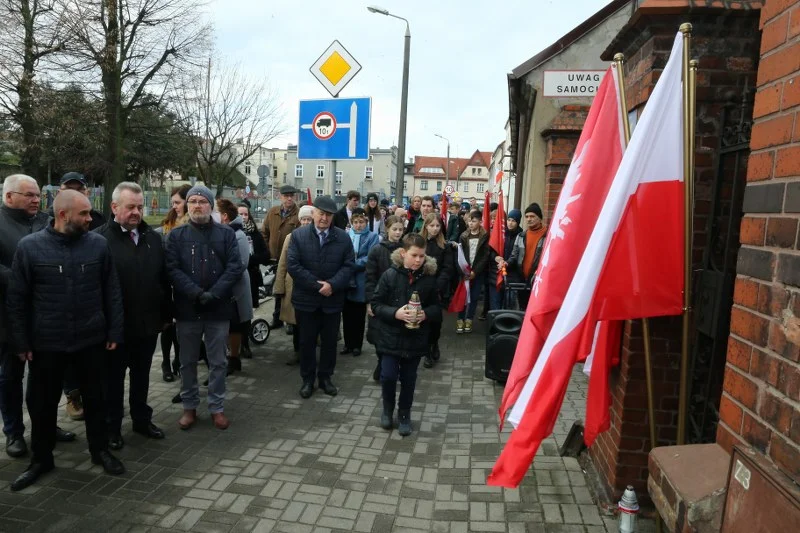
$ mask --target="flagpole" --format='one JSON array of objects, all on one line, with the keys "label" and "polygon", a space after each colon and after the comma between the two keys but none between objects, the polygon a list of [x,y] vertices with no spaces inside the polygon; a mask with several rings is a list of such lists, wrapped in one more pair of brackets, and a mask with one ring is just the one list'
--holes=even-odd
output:
[{"label": "flagpole", "polygon": [[[657,447],[653,390],[651,341],[649,322],[649,317],[641,318],[642,322],[643,337],[647,403],[651,449]],[[614,55],[614,64],[617,70],[618,82],[618,96],[623,125],[623,131],[627,148],[631,134],[627,106],[624,75],[624,54],[618,53]],[[656,514],[655,520],[657,533],[662,533],[662,528],[660,516]]]},{"label": "flagpole", "polygon": [[691,23],[682,23],[679,29],[683,33],[682,88],[683,112],[684,200],[684,291],[681,358],[680,369],[679,404],[676,444],[681,445],[685,443],[687,404],[689,345],[690,328],[692,312],[692,278],[691,274],[692,256],[694,180],[694,130],[695,93],[693,84],[694,76],[691,72],[690,63],[691,35],[692,27]]}]

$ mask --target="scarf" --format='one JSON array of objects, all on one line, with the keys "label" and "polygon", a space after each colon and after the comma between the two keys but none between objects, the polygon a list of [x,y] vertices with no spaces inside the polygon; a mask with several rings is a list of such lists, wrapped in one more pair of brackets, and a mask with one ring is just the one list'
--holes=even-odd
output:
[{"label": "scarf", "polygon": [[243,229],[245,233],[249,234],[254,232],[258,230],[257,229],[256,224],[252,221],[251,217],[250,219],[249,217],[245,223],[243,219]]}]

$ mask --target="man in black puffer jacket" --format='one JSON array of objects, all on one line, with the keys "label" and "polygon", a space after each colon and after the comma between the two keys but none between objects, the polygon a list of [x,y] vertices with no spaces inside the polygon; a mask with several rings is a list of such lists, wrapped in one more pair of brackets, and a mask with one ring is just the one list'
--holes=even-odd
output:
[{"label": "man in black puffer jacket", "polygon": [[229,332],[230,321],[234,314],[233,287],[243,274],[244,268],[234,232],[229,226],[216,223],[211,217],[214,201],[213,193],[206,186],[196,185],[187,192],[187,203],[190,222],[169,232],[167,239],[166,254],[167,271],[173,285],[181,365],[181,394],[184,412],[178,423],[181,429],[188,429],[196,422],[196,410],[200,402],[197,375],[197,363],[200,355],[201,337],[204,341],[209,367],[208,406],[215,428],[226,430],[230,423],[224,413],[227,364],[225,349]]},{"label": "man in black puffer jacket", "polygon": [[[344,301],[352,277],[355,264],[353,245],[346,232],[332,225],[332,218],[337,211],[335,202],[329,196],[319,196],[314,201],[313,223],[295,230],[292,235],[287,253],[287,269],[294,283],[292,299],[300,335],[300,354],[302,385],[300,392],[301,397],[309,398],[313,392],[315,376],[318,378],[319,386],[326,394],[334,396],[339,392],[331,380],[335,367],[337,335]],[[319,366],[316,360],[316,340],[319,335],[321,340]]]},{"label": "man in black puffer jacket", "polygon": [[65,367],[69,364],[74,368],[83,397],[86,428],[92,460],[96,464],[102,464],[107,473],[119,475],[125,471],[122,463],[108,452],[104,416],[102,387],[105,350],[112,351],[123,341],[123,310],[119,283],[108,244],[102,236],[87,231],[91,220],[89,200],[78,192],[67,190],[60,193],[54,203],[55,220],[45,230],[25,237],[19,242],[12,266],[12,276],[7,299],[13,353],[29,361],[30,370],[27,400],[32,426],[32,463],[11,485],[11,490],[22,490],[54,467],[53,450],[56,440],[55,423]]},{"label": "man in black puffer jacket", "polygon": [[[421,358],[429,354],[429,339],[431,327],[442,320],[442,315],[436,280],[437,261],[425,255],[426,241],[421,235],[412,232],[403,238],[402,247],[392,253],[392,267],[381,276],[371,301],[371,307],[378,321],[378,332],[376,348],[381,360],[381,374],[383,405],[383,413],[381,417],[381,428],[389,430],[393,427],[392,417],[395,405],[397,380],[402,383],[398,404],[398,432],[402,437],[411,434],[410,410],[412,406],[418,367]],[[414,292],[419,296],[419,314],[407,308]],[[408,327],[416,323],[416,329]]]}]

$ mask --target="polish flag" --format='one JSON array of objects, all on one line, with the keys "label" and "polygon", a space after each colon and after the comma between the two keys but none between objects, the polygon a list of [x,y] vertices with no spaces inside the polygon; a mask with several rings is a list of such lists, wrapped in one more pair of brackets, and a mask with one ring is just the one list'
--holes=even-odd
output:
[{"label": "polish flag", "polygon": [[[683,43],[682,34],[678,33],[668,62],[646,106],[618,170],[604,199],[601,211],[568,290],[534,366],[511,411],[509,419],[515,427],[488,480],[489,485],[516,487],[524,476],[542,440],[551,434],[564,398],[574,364],[591,350],[598,321],[627,319],[678,314],[682,313],[683,267],[683,173],[681,66]],[[595,359],[591,379],[608,395],[607,373],[597,370],[608,365]]]},{"label": "polish flag", "polygon": [[504,176],[504,174],[503,170],[499,170],[496,175],[495,178],[495,185],[501,182]]},{"label": "polish flag", "polygon": [[[502,192],[502,188],[500,190],[497,213],[494,226],[492,227],[489,240],[489,245],[499,257],[503,257],[505,245],[505,230],[506,226],[505,222],[506,218]],[[496,281],[496,288],[500,292],[503,282],[503,269],[498,269]]]},{"label": "polish flag", "polygon": [[508,411],[515,403],[537,359],[563,301],[595,224],[600,216],[604,201],[622,157],[625,141],[618,97],[618,82],[616,69],[610,66],[599,87],[585,123],[559,197],[546,240],[516,351],[504,391],[499,413],[501,427]]}]

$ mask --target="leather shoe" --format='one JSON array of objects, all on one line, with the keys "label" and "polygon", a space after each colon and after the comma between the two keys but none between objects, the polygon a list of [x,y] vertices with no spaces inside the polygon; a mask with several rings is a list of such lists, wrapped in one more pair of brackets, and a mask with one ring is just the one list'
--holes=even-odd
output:
[{"label": "leather shoe", "polygon": [[352,351],[352,353],[353,357],[357,357],[361,355],[361,349],[359,348],[354,348]]},{"label": "leather shoe", "polygon": [[109,435],[108,440],[108,447],[112,450],[121,450],[124,446],[124,442],[123,438],[120,433],[114,433]]},{"label": "leather shoe", "polygon": [[189,429],[196,421],[196,409],[184,409],[183,414],[178,422],[180,429],[185,430]]},{"label": "leather shoe", "polygon": [[27,443],[22,435],[12,435],[7,437],[6,452],[9,457],[16,458],[27,455],[28,451]]},{"label": "leather shoe", "polygon": [[228,428],[230,424],[229,419],[225,416],[223,412],[219,412],[217,413],[212,413],[211,417],[214,425],[217,429],[224,430]]},{"label": "leather shoe", "polygon": [[11,483],[10,487],[11,491],[19,491],[35,483],[40,476],[54,469],[54,465],[50,464],[48,465],[34,462],[20,475]]},{"label": "leather shoe", "polygon": [[56,429],[56,442],[71,442],[76,440],[76,434],[72,432],[64,430],[57,426]]},{"label": "leather shoe", "polygon": [[290,324],[286,324],[285,330],[287,335],[293,335],[294,331],[294,325]]},{"label": "leather shoe", "polygon": [[135,432],[144,436],[151,439],[165,439],[165,433],[151,422],[144,424],[134,424],[132,428],[134,432]]},{"label": "leather shoe", "polygon": [[310,398],[313,393],[314,387],[313,382],[307,381],[303,383],[303,384],[299,392],[300,396],[305,399]]},{"label": "leather shoe", "polygon": [[92,463],[96,465],[102,465],[105,472],[111,475],[121,475],[126,471],[121,461],[114,456],[107,450],[103,450],[92,456]]},{"label": "leather shoe", "polygon": [[280,320],[276,319],[272,319],[274,320],[269,324],[269,328],[272,329],[278,329],[282,328],[285,324]]},{"label": "leather shoe", "polygon": [[339,353],[340,355],[344,355],[352,353],[353,351],[352,349],[348,347],[344,347]]},{"label": "leather shoe", "polygon": [[338,393],[338,389],[332,382],[330,378],[326,378],[319,381],[319,388],[327,395],[332,396],[336,396]]}]

